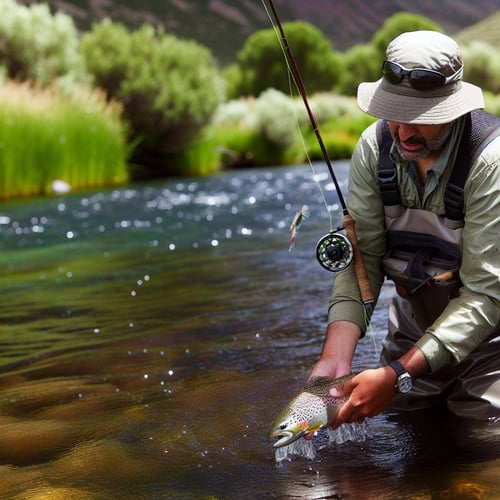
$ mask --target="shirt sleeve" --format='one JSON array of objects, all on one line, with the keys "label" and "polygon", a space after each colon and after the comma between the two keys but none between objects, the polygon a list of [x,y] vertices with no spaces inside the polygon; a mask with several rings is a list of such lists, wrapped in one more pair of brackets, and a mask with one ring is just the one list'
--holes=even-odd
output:
[{"label": "shirt sleeve", "polygon": [[464,190],[465,214],[463,236],[463,252],[460,276],[463,286],[458,297],[450,301],[443,312],[417,343],[430,364],[431,370],[435,371],[450,361],[460,362],[483,341],[499,328],[500,318],[500,159],[500,138],[497,138],[485,148],[471,169]]},{"label": "shirt sleeve", "polygon": [[[385,250],[385,238],[383,205],[378,186],[377,170],[378,160],[378,150],[374,123],[361,134],[351,160],[347,200],[347,206],[350,214],[355,221],[356,232],[364,263],[366,268],[373,294],[377,300],[383,281],[383,275],[381,263]],[[329,306],[328,323],[338,320],[344,320],[352,322],[358,325],[364,334],[369,320],[366,310],[362,303],[353,265],[342,271],[335,273],[334,284]]]}]

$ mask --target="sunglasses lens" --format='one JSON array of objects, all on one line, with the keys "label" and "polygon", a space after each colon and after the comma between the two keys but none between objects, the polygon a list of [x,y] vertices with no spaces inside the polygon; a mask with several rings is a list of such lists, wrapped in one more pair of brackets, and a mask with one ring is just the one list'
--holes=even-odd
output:
[{"label": "sunglasses lens", "polygon": [[441,74],[426,70],[417,70],[412,70],[409,76],[409,82],[412,87],[417,90],[430,90],[438,88],[444,85],[446,78]]},{"label": "sunglasses lens", "polygon": [[402,68],[396,64],[389,61],[385,61],[382,68],[382,72],[384,77],[389,83],[394,84],[398,84],[402,79],[404,74]]}]

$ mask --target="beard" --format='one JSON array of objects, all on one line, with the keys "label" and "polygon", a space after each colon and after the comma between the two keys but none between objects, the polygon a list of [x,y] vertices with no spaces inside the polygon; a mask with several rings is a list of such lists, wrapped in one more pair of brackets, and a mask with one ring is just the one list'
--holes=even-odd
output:
[{"label": "beard", "polygon": [[452,123],[448,123],[441,131],[439,135],[432,139],[428,140],[418,134],[409,138],[404,142],[410,145],[420,145],[423,147],[418,151],[413,152],[407,150],[402,147],[398,134],[395,135],[394,140],[397,149],[402,158],[408,161],[415,161],[435,154],[441,151],[450,135],[452,128]]}]

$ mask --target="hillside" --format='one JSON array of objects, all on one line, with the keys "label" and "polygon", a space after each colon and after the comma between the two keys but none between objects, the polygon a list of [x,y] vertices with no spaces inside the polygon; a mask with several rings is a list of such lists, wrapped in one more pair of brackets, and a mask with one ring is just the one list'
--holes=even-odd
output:
[{"label": "hillside", "polygon": [[473,25],[462,30],[456,34],[457,41],[461,44],[466,44],[476,40],[480,40],[488,43],[500,51],[500,11],[497,12]]},{"label": "hillside", "polygon": [[[134,28],[144,23],[164,26],[166,31],[180,37],[194,39],[211,49],[222,65],[232,62],[248,36],[257,30],[270,27],[270,23],[261,0],[151,0],[44,0],[55,10],[61,10],[72,16],[80,29],[87,29],[93,21],[108,17]],[[282,21],[303,20],[315,25],[330,39],[337,50],[344,50],[354,44],[368,42],[387,17],[399,11],[407,11],[427,17],[443,27],[447,33],[453,34],[483,20],[500,9],[500,0],[439,0],[421,0],[414,2],[398,0],[274,0]],[[19,0],[20,3],[31,4],[37,0]]]}]

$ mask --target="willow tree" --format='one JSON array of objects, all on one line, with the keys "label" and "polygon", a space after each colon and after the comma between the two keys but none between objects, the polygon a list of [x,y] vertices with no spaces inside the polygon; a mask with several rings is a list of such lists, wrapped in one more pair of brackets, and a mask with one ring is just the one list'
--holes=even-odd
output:
[{"label": "willow tree", "polygon": [[109,98],[115,99],[123,103],[123,116],[129,127],[130,139],[137,143],[131,160],[143,166],[141,170],[133,172],[138,178],[169,175],[169,157],[185,150],[198,138],[203,128],[210,120],[214,111],[223,98],[222,85],[219,72],[211,52],[195,42],[181,40],[151,26],[144,26],[134,31],[130,31],[119,23],[105,20],[93,26],[90,32],[84,35],[81,41],[81,48],[88,70],[93,77],[95,84],[105,90]]}]

